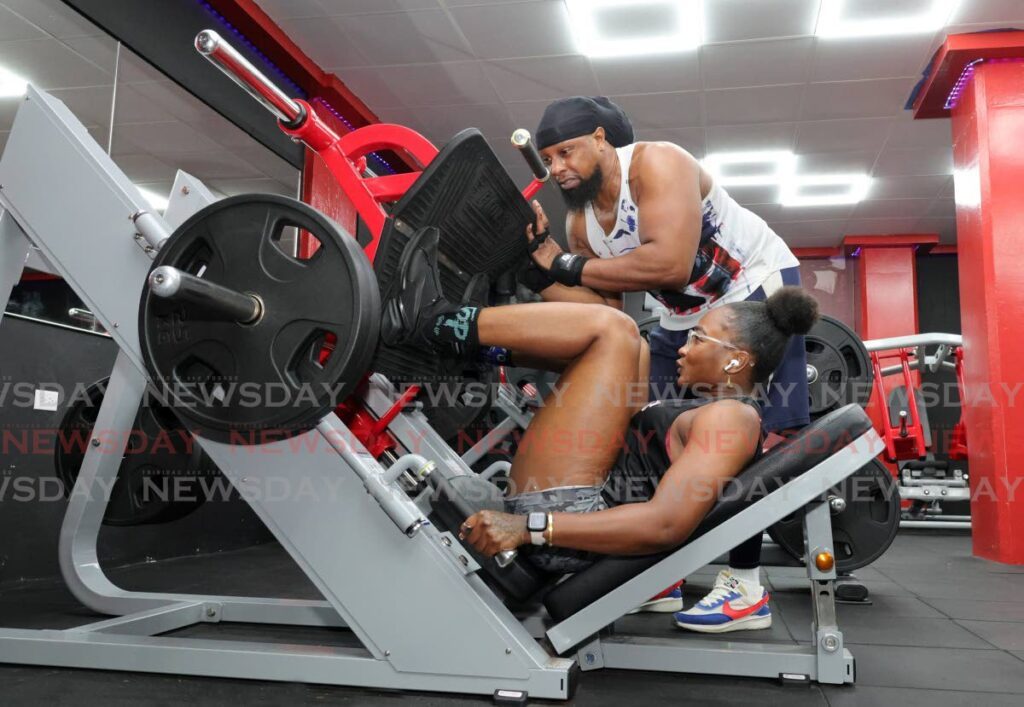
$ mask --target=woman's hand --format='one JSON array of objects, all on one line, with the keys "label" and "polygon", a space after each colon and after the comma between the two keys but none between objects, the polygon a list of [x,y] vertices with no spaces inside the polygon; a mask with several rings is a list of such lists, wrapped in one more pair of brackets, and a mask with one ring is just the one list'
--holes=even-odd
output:
[{"label": "woman's hand", "polygon": [[[564,251],[555,240],[548,235],[549,227],[549,221],[539,201],[534,200],[532,204],[536,217],[535,224],[528,225],[526,232],[531,251],[531,256],[536,264],[545,271],[549,270],[554,259]],[[540,242],[535,244],[538,234],[544,236]]]},{"label": "woman's hand", "polygon": [[459,538],[466,540],[477,550],[487,557],[493,556],[502,551],[516,549],[521,545],[530,543],[530,535],[527,529],[527,515],[515,515],[485,510],[470,516],[460,528]]}]

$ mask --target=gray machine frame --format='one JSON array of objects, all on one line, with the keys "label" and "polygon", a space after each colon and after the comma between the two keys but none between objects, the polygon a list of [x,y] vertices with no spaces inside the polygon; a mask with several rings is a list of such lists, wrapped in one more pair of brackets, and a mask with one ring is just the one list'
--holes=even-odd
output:
[{"label": "gray machine frame", "polygon": [[[800,679],[839,684],[853,682],[853,661],[836,623],[832,586],[835,575],[808,564],[815,616],[809,645],[710,642],[684,633],[675,639],[622,636],[605,630],[632,608],[779,519],[809,505],[805,526],[808,548],[832,550],[826,491],[876,456],[884,445],[873,431],[566,620],[554,625],[516,618],[479,575],[480,568],[455,537],[426,522],[429,497],[409,498],[395,470],[425,468],[450,476],[474,472],[430,427],[421,412],[400,413],[389,429],[410,453],[388,469],[381,466],[333,413],[299,439],[241,449],[199,437],[198,441],[323,596],[319,601],[126,591],[110,581],[100,565],[95,542],[123,450],[94,444],[88,449],[61,528],[59,552],[62,574],[73,595],[88,608],[113,618],[65,630],[0,629],[0,662],[492,695],[498,690],[513,690],[539,698],[569,698],[577,665],[584,670],[606,667]],[[213,199],[209,192],[188,175],[179,174],[166,218],[150,211],[134,186],[61,102],[30,86],[0,161],[0,300],[6,302],[30,255],[64,278],[120,347],[95,427],[125,441],[147,384],[139,343],[137,307],[154,252],[177,224]],[[345,628],[359,640],[358,647],[288,645],[159,635],[196,624],[226,622]],[[378,415],[390,406],[397,392],[385,378],[374,375],[364,403]],[[277,479],[301,484],[303,493],[262,494]],[[537,638],[541,627],[554,653]]]}]

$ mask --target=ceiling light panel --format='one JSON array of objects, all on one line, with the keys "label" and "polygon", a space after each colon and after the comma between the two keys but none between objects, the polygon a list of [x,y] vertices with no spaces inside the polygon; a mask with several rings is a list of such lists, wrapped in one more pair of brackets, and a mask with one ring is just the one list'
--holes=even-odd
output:
[{"label": "ceiling light panel", "polygon": [[[856,14],[856,4],[846,0],[822,0],[816,31],[818,37],[833,38],[872,37],[932,33],[945,26],[961,0],[918,0],[909,14],[905,10],[872,17],[863,17]],[[877,4],[881,8],[888,8],[899,3],[886,2]]]},{"label": "ceiling light panel", "polygon": [[588,57],[623,57],[678,53],[693,50],[702,44],[704,33],[703,0],[566,0],[577,50]]}]

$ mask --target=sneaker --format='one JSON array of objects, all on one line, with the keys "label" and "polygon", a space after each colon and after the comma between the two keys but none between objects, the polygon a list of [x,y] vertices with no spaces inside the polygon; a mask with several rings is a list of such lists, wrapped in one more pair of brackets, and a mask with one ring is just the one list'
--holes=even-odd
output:
[{"label": "sneaker", "polygon": [[406,344],[429,346],[429,342],[422,339],[423,322],[433,315],[435,310],[446,305],[441,287],[438,263],[439,233],[438,228],[424,228],[415,233],[403,250],[399,264],[398,275],[384,299],[381,332],[381,339],[389,345]]},{"label": "sneaker", "polygon": [[655,613],[669,613],[680,612],[683,607],[683,603],[682,586],[685,580],[681,580],[680,582],[668,588],[659,594],[627,613],[632,614],[644,612]]},{"label": "sneaker", "polygon": [[747,584],[733,576],[726,570],[721,570],[718,575],[714,586],[710,593],[688,610],[675,613],[674,618],[677,626],[689,630],[708,633],[720,633],[738,630],[767,629],[771,626],[771,612],[768,604],[769,595],[763,586]]}]

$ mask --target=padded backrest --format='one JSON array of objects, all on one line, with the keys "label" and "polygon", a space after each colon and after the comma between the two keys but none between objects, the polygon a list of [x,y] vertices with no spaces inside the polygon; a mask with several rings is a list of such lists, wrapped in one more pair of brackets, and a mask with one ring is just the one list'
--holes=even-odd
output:
[{"label": "padded backrest", "polygon": [[[888,405],[890,424],[896,427],[900,426],[900,412],[906,410],[909,417],[910,409],[906,386],[901,385],[893,389],[889,396]],[[913,390],[923,432],[923,440],[926,448],[932,448],[932,438],[927,408],[924,403],[924,399],[920,389],[914,388]]]},{"label": "padded backrest", "polygon": [[[854,403],[834,411],[806,427],[789,440],[775,447],[733,479],[725,488],[721,498],[686,542],[694,540],[750,505],[828,458],[868,431],[872,425],[864,410]],[[550,615],[557,621],[562,621],[668,556],[673,551],[641,556],[611,556],[603,558],[587,569],[568,578],[549,592],[543,601]],[[748,538],[735,538],[737,546]]]}]

